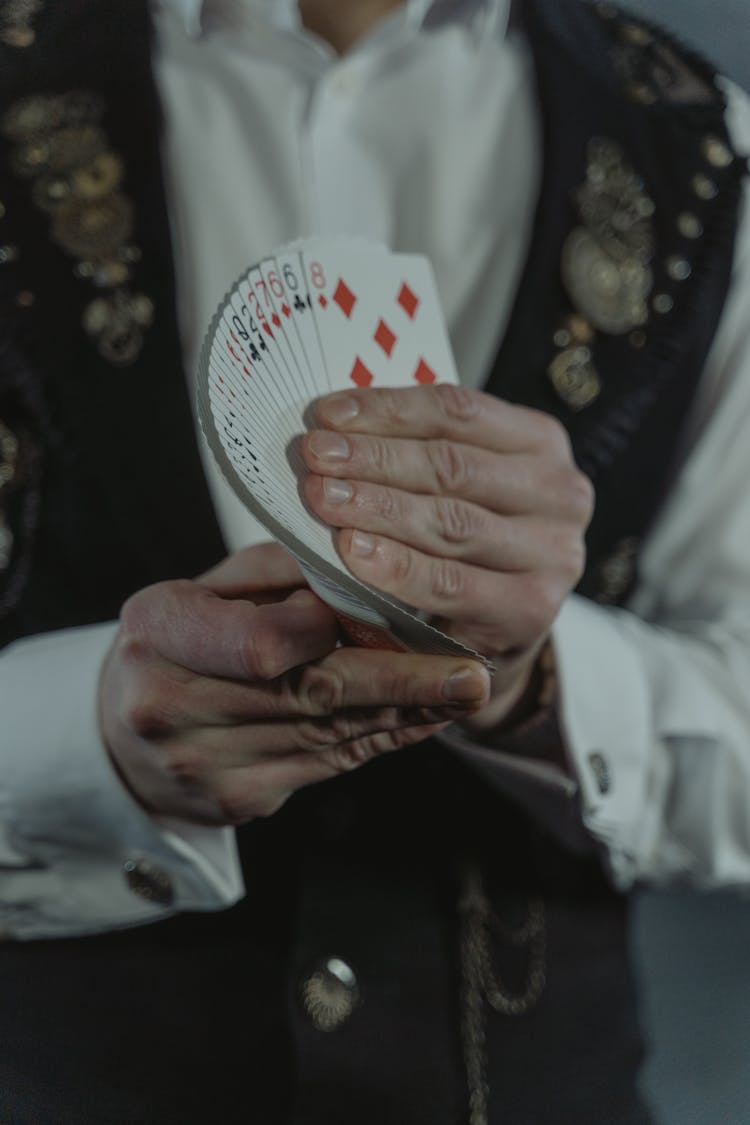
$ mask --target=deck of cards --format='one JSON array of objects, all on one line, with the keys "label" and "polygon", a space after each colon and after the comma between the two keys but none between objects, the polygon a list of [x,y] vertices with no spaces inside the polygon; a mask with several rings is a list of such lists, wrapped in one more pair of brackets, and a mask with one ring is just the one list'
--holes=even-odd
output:
[{"label": "deck of cards", "polygon": [[414,611],[355,578],[338,556],[331,529],[310,512],[302,499],[300,483],[307,471],[298,450],[299,436],[310,427],[310,406],[319,396],[353,387],[410,386],[459,381],[429,261],[424,256],[399,254],[358,239],[316,238],[287,245],[243,273],[223,299],[207,331],[199,364],[197,391],[199,418],[205,437],[225,478],[249,511],[297,560],[313,590],[335,610],[345,632],[355,644],[437,654],[475,654],[420,619]]}]

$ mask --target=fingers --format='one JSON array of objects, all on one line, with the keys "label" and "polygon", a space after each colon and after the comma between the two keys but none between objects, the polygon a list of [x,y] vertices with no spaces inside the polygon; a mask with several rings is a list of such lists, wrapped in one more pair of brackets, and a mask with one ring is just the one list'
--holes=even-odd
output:
[{"label": "fingers", "polygon": [[[565,429],[551,416],[509,404],[483,393],[445,385],[432,388],[376,389],[327,396],[317,404],[317,418],[332,429],[312,431],[304,436],[300,447],[310,473],[330,480],[328,500],[347,502],[347,493],[358,482],[380,485],[389,490],[460,499],[501,515],[533,514],[589,522],[593,507],[592,485],[575,467]],[[314,505],[322,484],[307,483],[308,498]],[[357,409],[347,421],[337,421],[347,403]],[[453,506],[456,520],[471,519],[471,513]],[[397,503],[396,497],[384,496],[378,502],[383,506]],[[358,502],[367,503],[368,493],[361,493]]]},{"label": "fingers", "polygon": [[344,530],[338,533],[337,547],[344,561],[355,576],[394,597],[416,607],[432,616],[446,619],[454,623],[472,646],[486,653],[502,651],[546,634],[559,609],[562,598],[578,579],[583,565],[583,550],[576,537],[571,535],[569,556],[555,558],[554,568],[508,573],[488,569],[453,559],[427,555],[397,540],[358,531]]},{"label": "fingers", "polygon": [[244,680],[271,680],[299,664],[320,658],[336,646],[338,635],[336,620],[331,610],[309,591],[297,591],[284,601],[258,606],[243,600],[226,600],[199,584],[186,581],[159,583],[142,591],[125,603],[121,615],[120,649],[124,663],[138,663],[146,649],[156,651],[163,659],[205,676]]},{"label": "fingers", "polygon": [[317,404],[317,419],[324,428],[304,437],[301,450],[310,472],[304,486],[309,507],[328,525],[339,529],[336,546],[354,576],[448,624],[450,633],[494,660],[518,647],[531,648],[546,635],[564,599],[580,578],[585,560],[585,529],[593,512],[594,496],[591,484],[575,466],[566,433],[555,419],[463,388],[440,387],[354,391],[326,397]]},{"label": "fingers", "polygon": [[[209,730],[213,727],[267,723],[266,740],[260,740],[267,749],[286,752],[302,748],[303,741],[289,734],[290,724],[305,721],[314,724],[326,741],[329,733],[341,742],[373,729],[372,720],[389,726],[415,722],[444,721],[482,705],[488,697],[489,682],[486,669],[471,661],[340,647],[318,662],[296,670],[275,681],[250,683],[199,676],[157,658],[143,661],[139,669],[132,669],[127,692],[121,695],[119,721],[142,737],[156,738],[198,728]],[[310,748],[315,748],[315,730],[310,725]],[[365,726],[351,725],[363,719]]]},{"label": "fingers", "polygon": [[299,720],[295,722],[254,723],[243,726],[195,728],[187,738],[176,736],[162,744],[172,770],[183,779],[190,777],[197,781],[211,772],[245,768],[250,764],[260,765],[269,760],[296,759],[300,764],[304,756],[333,756],[337,747],[347,747],[378,734],[391,735],[391,749],[396,745],[399,731],[416,727],[438,727],[458,718],[466,719],[467,710],[454,708],[452,717],[446,708],[440,717],[429,709],[409,709],[385,708],[353,710],[320,719]]},{"label": "fingers", "polygon": [[316,405],[316,416],[322,427],[343,432],[423,439],[444,439],[454,442],[466,441],[493,451],[510,453],[533,452],[554,442],[562,450],[569,446],[564,428],[545,413],[514,405],[483,392],[440,383],[434,387],[386,388],[339,392],[320,399]]},{"label": "fingers", "polygon": [[194,819],[213,824],[241,825],[256,818],[273,815],[295,791],[303,787],[321,782],[357,768],[375,757],[421,741],[437,731],[443,724],[427,724],[393,730],[377,731],[350,743],[333,746],[318,754],[302,753],[285,757],[272,757],[252,766],[220,771],[201,785],[202,793],[211,792],[211,798],[196,805],[198,812]]},{"label": "fingers", "polygon": [[486,668],[468,660],[339,648],[316,664],[292,671],[275,683],[250,685],[190,674],[142,648],[132,655],[132,667],[112,659],[103,677],[103,733],[115,763],[136,797],[150,810],[208,823],[238,823],[257,815],[270,815],[294,790],[363,763],[373,756],[423,738],[455,718],[463,718],[481,708],[489,698],[489,678]]},{"label": "fingers", "polygon": [[313,512],[332,527],[349,528],[385,536],[404,542],[426,554],[471,562],[479,566],[512,572],[532,568],[555,556],[565,530],[558,521],[544,518],[537,513],[533,515],[499,515],[478,504],[448,496],[425,496],[359,481],[342,481],[310,475],[304,485],[306,498]]},{"label": "fingers", "polygon": [[590,505],[590,490],[585,480],[572,463],[560,461],[553,457],[523,454],[500,455],[477,446],[440,440],[420,441],[379,436],[345,435],[323,431],[314,431],[304,436],[301,447],[304,459],[312,474],[342,482],[336,492],[331,487],[330,498],[336,499],[360,481],[419,494],[449,497],[464,500],[500,514],[512,515],[533,512],[540,515],[575,515]]}]

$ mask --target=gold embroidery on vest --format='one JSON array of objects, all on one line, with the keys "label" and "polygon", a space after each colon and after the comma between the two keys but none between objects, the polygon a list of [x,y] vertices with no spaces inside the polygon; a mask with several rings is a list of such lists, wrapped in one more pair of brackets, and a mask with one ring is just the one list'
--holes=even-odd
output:
[{"label": "gold embroidery on vest", "polygon": [[41,0],[6,0],[0,6],[0,41],[4,46],[19,49],[24,49],[29,47],[35,42],[36,35],[32,22],[42,6]]},{"label": "gold embroidery on vest", "polygon": [[[593,138],[588,145],[586,179],[575,195],[580,222],[569,234],[563,246],[561,268],[564,285],[575,311],[555,333],[555,343],[560,350],[549,365],[548,373],[556,393],[573,410],[581,410],[596,400],[601,389],[601,380],[593,361],[591,347],[596,331],[619,335],[641,330],[649,318],[648,300],[655,280],[650,265],[654,252],[653,216],[655,208],[640,179],[627,162],[619,146],[606,138]],[[642,346],[642,342],[633,340],[634,346]]]},{"label": "gold embroidery on vest", "polygon": [[74,276],[107,293],[89,302],[82,317],[83,328],[95,343],[99,354],[110,364],[123,367],[135,361],[142,349],[145,331],[153,321],[153,303],[144,293],[133,293],[129,287],[133,265],[141,259],[140,249],[131,243],[136,221],[133,204],[122,190],[123,161],[111,148],[101,123],[104,113],[104,101],[90,91],[72,91],[60,94],[28,96],[11,106],[0,122],[1,131],[14,145],[10,163],[16,175],[31,180],[31,196],[35,205],[50,216],[50,239],[75,261]]}]

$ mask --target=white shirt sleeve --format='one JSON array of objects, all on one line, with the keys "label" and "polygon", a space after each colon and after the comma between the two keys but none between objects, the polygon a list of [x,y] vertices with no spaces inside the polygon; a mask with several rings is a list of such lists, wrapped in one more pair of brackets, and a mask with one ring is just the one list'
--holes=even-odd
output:
[{"label": "white shirt sleeve", "polygon": [[236,901],[243,891],[233,832],[150,818],[121,783],[102,744],[98,728],[96,697],[100,665],[117,629],[115,623],[36,636],[9,646],[0,656],[0,707],[3,749],[0,776],[0,935],[19,938],[58,937],[151,922],[178,911],[219,909]]},{"label": "white shirt sleeve", "polygon": [[[639,880],[657,884],[681,879],[703,888],[750,886],[750,466],[750,209],[746,190],[731,289],[690,422],[682,470],[640,557],[640,583],[627,609],[610,609],[571,595],[558,617],[552,636],[560,684],[560,718],[571,771],[567,779],[559,768],[516,759],[455,741],[456,747],[496,786],[509,793],[575,846],[574,820],[577,815],[607,856],[615,882],[624,888]],[[730,128],[739,152],[750,153],[750,102],[728,82]]]}]

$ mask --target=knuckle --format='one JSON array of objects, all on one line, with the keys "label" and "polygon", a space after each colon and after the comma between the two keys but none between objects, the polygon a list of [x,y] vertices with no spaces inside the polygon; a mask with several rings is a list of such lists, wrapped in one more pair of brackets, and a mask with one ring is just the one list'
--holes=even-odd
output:
[{"label": "knuckle", "polygon": [[158,741],[172,734],[179,725],[181,714],[179,688],[164,671],[152,667],[134,675],[122,697],[119,719],[121,724],[141,739]]},{"label": "knuckle", "polygon": [[123,724],[139,738],[150,741],[155,741],[168,735],[173,728],[173,719],[158,690],[141,690],[137,697],[126,703],[122,717]]},{"label": "knuckle", "polygon": [[420,692],[424,692],[424,685],[410,672],[405,673],[390,670],[381,675],[381,692],[382,698],[389,700],[389,705],[381,712],[379,729],[393,729],[404,724],[404,708],[418,705],[420,701]]},{"label": "knuckle", "polygon": [[239,796],[232,793],[225,793],[217,802],[220,820],[224,824],[235,827],[239,827],[256,816],[263,815],[259,812],[254,812],[253,808],[243,796]]},{"label": "knuckle", "polygon": [[438,491],[451,494],[464,491],[471,482],[473,475],[470,464],[459,446],[455,442],[444,440],[439,440],[427,443],[427,453]]},{"label": "knuckle", "polygon": [[118,647],[119,657],[124,665],[132,669],[147,663],[153,656],[153,647],[137,633],[133,633],[128,630],[122,630]]},{"label": "knuckle", "polygon": [[539,443],[549,450],[561,453],[568,454],[570,447],[570,443],[567,431],[561,422],[553,415],[543,411],[533,411]]},{"label": "knuckle", "polygon": [[317,752],[328,749],[334,745],[348,741],[354,736],[352,721],[344,714],[340,713],[332,716],[329,720],[323,722],[314,720],[304,720],[296,725],[296,740],[300,749],[313,752]]},{"label": "knuckle", "polygon": [[124,602],[121,608],[120,615],[120,626],[122,631],[129,634],[137,634],[141,629],[144,617],[144,591],[139,591]]},{"label": "knuckle", "polygon": [[476,392],[464,387],[447,384],[439,384],[434,390],[436,401],[440,410],[449,421],[464,421],[475,417],[479,408],[479,398]]},{"label": "knuckle", "polygon": [[155,608],[161,612],[164,604],[184,597],[187,592],[194,590],[194,583],[186,579],[179,579],[154,584],[140,590],[125,601],[120,611],[120,622],[124,631],[133,635],[146,635],[153,629]]},{"label": "knuckle", "polygon": [[363,765],[373,757],[374,753],[369,744],[370,739],[363,739],[344,745],[338,745],[329,749],[325,756],[327,765],[337,773],[346,773]]},{"label": "knuckle", "polygon": [[454,560],[446,559],[436,559],[431,561],[430,587],[434,596],[441,602],[453,602],[461,599],[466,593],[466,583],[464,571],[462,565]]},{"label": "knuckle", "polygon": [[402,544],[394,543],[388,557],[391,577],[398,584],[408,584],[411,580],[414,572],[415,558],[414,554],[409,548]]},{"label": "knuckle", "polygon": [[403,396],[388,388],[381,388],[378,392],[378,409],[383,418],[388,422],[400,426],[407,418],[407,404]]},{"label": "knuckle", "polygon": [[559,609],[560,600],[554,584],[546,575],[532,575],[527,578],[524,591],[523,608],[520,615],[522,626],[526,639],[531,640],[547,633]]},{"label": "knuckle", "polygon": [[392,489],[381,489],[374,495],[372,503],[372,509],[383,519],[388,522],[398,522],[404,517],[404,505],[402,497]]},{"label": "knuckle", "polygon": [[343,706],[345,691],[344,681],[339,671],[332,666],[324,667],[310,663],[303,669],[297,687],[297,702],[303,714],[314,716],[331,716]]},{"label": "knuckle", "polygon": [[326,764],[337,773],[347,773],[364,765],[379,754],[395,748],[395,743],[392,736],[394,732],[386,731],[370,735],[366,735],[344,744],[340,744],[330,748],[325,755]]},{"label": "knuckle", "polygon": [[586,561],[586,548],[584,538],[579,533],[570,533],[565,537],[560,550],[560,571],[562,579],[567,589],[574,587],[584,573]]},{"label": "knuckle", "polygon": [[269,627],[264,625],[250,606],[252,617],[240,640],[240,666],[250,680],[270,681],[276,678],[284,669],[282,639]]},{"label": "knuckle", "polygon": [[326,749],[332,743],[331,731],[321,723],[310,720],[301,720],[294,727],[294,739],[295,747],[300,750],[314,753]]},{"label": "knuckle", "polygon": [[125,601],[120,612],[120,628],[123,636],[133,638],[141,638],[147,633],[151,616],[151,596],[154,590],[158,588],[150,587],[136,593]]},{"label": "knuckle", "polygon": [[374,469],[378,477],[387,474],[391,467],[393,459],[392,447],[390,443],[376,436],[368,437],[366,452],[366,459],[368,470]]},{"label": "knuckle", "polygon": [[177,742],[164,748],[164,765],[171,778],[181,787],[188,790],[193,790],[198,786],[202,786],[205,780],[207,772],[207,763],[203,754],[196,747],[186,743]]},{"label": "knuckle", "polygon": [[417,728],[411,727],[401,727],[393,729],[381,731],[357,740],[356,751],[358,759],[353,765],[361,765],[380,755],[387,754],[414,743],[427,736],[430,731],[421,731]]},{"label": "knuckle", "polygon": [[595,502],[595,491],[591,480],[574,465],[571,469],[568,481],[568,490],[573,510],[587,525],[593,514]]},{"label": "knuckle", "polygon": [[475,538],[480,529],[477,517],[476,510],[464,502],[450,497],[440,497],[435,500],[435,510],[436,520],[440,536],[445,541],[452,544],[460,545],[468,542]]}]

